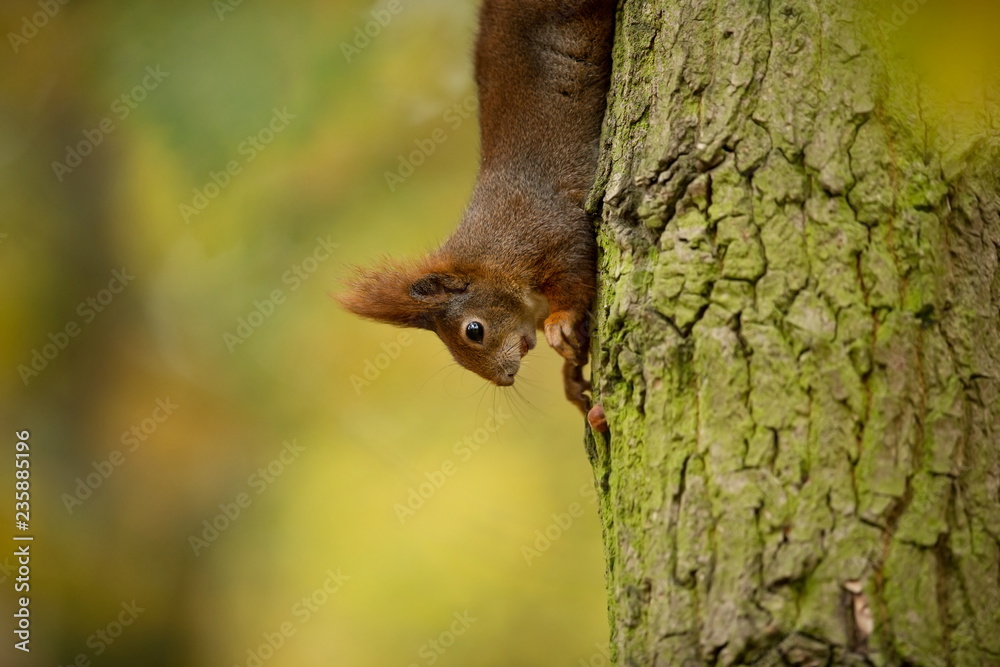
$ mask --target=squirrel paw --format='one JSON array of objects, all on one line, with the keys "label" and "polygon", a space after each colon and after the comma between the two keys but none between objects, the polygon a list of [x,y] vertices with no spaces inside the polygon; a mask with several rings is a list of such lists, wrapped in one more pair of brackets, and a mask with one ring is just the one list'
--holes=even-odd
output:
[{"label": "squirrel paw", "polygon": [[563,357],[569,361],[578,362],[586,357],[586,350],[578,330],[581,320],[569,311],[563,310],[554,312],[547,317],[544,323],[544,330],[547,343]]},{"label": "squirrel paw", "polygon": [[589,424],[594,431],[603,433],[609,430],[605,413],[603,407],[599,404],[595,404],[589,411],[587,414],[587,419]]}]

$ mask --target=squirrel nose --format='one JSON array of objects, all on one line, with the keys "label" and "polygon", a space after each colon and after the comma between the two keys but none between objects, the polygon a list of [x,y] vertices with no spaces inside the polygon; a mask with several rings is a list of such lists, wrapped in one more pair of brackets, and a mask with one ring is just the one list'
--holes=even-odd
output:
[{"label": "squirrel nose", "polygon": [[500,373],[494,378],[494,383],[500,386],[509,386],[514,384],[516,375],[520,367],[520,358],[509,358],[497,369]]}]

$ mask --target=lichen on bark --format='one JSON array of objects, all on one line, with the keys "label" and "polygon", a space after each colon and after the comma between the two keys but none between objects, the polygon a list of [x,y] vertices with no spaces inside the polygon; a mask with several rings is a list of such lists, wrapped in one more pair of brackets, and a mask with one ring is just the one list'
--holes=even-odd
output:
[{"label": "lichen on bark", "polygon": [[1000,665],[1000,174],[1000,95],[985,93],[966,124],[947,108],[931,109],[929,89],[878,28],[891,6],[800,0],[686,0],[679,2],[625,2],[619,16],[601,170],[591,203],[600,213],[600,281],[594,349],[595,395],[607,412],[611,436],[588,442],[601,499],[613,648],[620,665],[855,664]]}]

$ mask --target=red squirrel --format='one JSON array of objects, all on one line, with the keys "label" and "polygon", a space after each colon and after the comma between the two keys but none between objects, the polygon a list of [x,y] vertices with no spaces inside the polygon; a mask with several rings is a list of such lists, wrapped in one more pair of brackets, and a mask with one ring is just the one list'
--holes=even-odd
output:
[{"label": "red squirrel", "polygon": [[434,330],[459,364],[499,386],[512,386],[524,355],[536,345],[536,328],[544,331],[547,342],[565,358],[563,373],[566,397],[586,414],[589,406],[582,370],[589,354],[590,314],[596,284],[596,243],[593,225],[583,203],[593,181],[610,73],[615,0],[485,0],[480,11],[475,66],[480,112],[481,156],[479,173],[470,203],[458,227],[441,247],[425,258],[404,264],[389,260],[373,268],[358,268],[338,302],[357,315],[397,325]]}]

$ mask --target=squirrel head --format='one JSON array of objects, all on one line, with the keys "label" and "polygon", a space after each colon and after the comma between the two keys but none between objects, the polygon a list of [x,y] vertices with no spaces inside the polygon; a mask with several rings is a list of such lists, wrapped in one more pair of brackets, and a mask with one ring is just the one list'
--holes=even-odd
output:
[{"label": "squirrel head", "polygon": [[499,386],[512,386],[523,356],[535,346],[537,322],[546,315],[546,301],[526,289],[482,270],[464,271],[456,267],[436,266],[430,262],[411,267],[388,263],[372,269],[358,269],[354,278],[347,281],[349,291],[336,297],[344,308],[360,316],[400,326],[422,328],[436,332],[460,365]]}]

